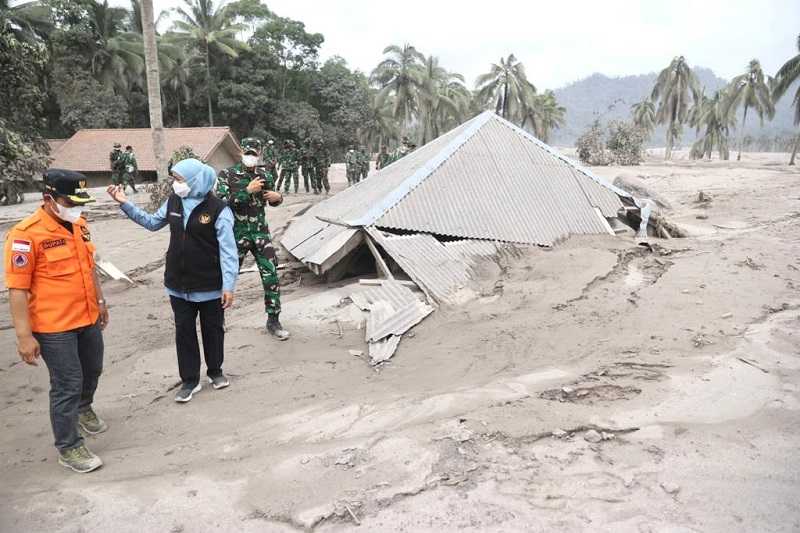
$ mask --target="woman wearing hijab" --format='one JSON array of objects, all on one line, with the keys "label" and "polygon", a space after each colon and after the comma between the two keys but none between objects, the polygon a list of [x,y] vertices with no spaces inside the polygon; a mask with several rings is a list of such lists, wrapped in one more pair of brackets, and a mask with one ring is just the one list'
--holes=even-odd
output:
[{"label": "woman wearing hijab", "polygon": [[186,159],[172,166],[173,192],[154,214],[149,214],[128,201],[123,189],[114,184],[107,191],[129,218],[150,231],[156,231],[170,225],[170,239],[165,268],[165,286],[174,312],[176,344],[179,369],[182,385],[175,398],[176,402],[187,403],[200,389],[200,354],[195,323],[199,314],[208,381],[216,389],[226,388],[230,383],[222,371],[224,344],[224,310],[231,306],[239,266],[236,243],[233,232],[233,214],[223,201],[212,194],[216,176],[214,169],[195,159]]}]

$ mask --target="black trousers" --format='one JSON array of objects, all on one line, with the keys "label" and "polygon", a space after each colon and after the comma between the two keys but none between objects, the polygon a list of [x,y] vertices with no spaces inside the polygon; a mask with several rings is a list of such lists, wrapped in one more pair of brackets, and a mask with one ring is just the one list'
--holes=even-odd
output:
[{"label": "black trousers", "polygon": [[203,343],[204,353],[208,377],[214,377],[222,374],[222,370],[224,347],[224,313],[222,306],[221,299],[217,299],[203,302],[191,302],[174,296],[170,296],[171,305],[173,310],[176,332],[176,345],[180,377],[184,384],[194,386],[199,383],[200,375],[200,353],[196,328],[197,316],[200,315],[200,326]]}]

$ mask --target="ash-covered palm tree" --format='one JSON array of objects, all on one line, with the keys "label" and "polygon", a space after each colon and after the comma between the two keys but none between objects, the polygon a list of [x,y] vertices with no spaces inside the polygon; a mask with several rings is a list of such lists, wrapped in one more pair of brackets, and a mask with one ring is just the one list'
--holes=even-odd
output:
[{"label": "ash-covered palm tree", "polygon": [[749,64],[746,72],[732,79],[730,86],[730,103],[735,113],[741,105],[744,109],[741,128],[739,150],[737,157],[737,162],[741,159],[744,137],[744,131],[749,109],[755,111],[763,125],[765,114],[770,120],[774,115],[775,111],[769,87],[770,81],[765,76],[758,60],[752,59]]},{"label": "ash-covered palm tree", "polygon": [[93,74],[103,85],[116,88],[118,93],[126,94],[132,85],[143,87],[144,61],[144,50],[141,36],[127,30],[130,15],[126,9],[109,6],[108,0],[101,2],[94,1],[86,4],[90,26],[94,34],[95,42],[94,48],[91,52],[91,66]]},{"label": "ash-covered palm tree", "polygon": [[214,0],[184,0],[186,8],[177,8],[175,12],[181,19],[174,22],[175,40],[187,47],[199,50],[204,62],[206,74],[206,90],[209,125],[213,126],[211,59],[215,53],[230,57],[237,57],[239,52],[247,48],[247,44],[237,40],[237,34],[247,29],[246,24],[235,22],[235,14],[224,1],[216,6]]},{"label": "ash-covered palm tree", "polygon": [[670,159],[675,139],[679,137],[683,124],[687,121],[691,103],[699,100],[700,90],[698,80],[682,55],[673,59],[669,66],[660,72],[651,94],[651,100],[658,103],[656,114],[657,124],[667,124],[665,159]]},{"label": "ash-covered palm tree", "polygon": [[507,58],[501,58],[499,62],[491,64],[490,71],[479,76],[476,80],[477,94],[479,99],[485,103],[494,102],[495,112],[508,120],[514,113],[525,114],[520,111],[530,102],[532,97],[536,92],[536,88],[527,78],[524,65],[518,61],[514,54],[510,54]]},{"label": "ash-covered palm tree", "polygon": [[418,111],[419,105],[419,96],[422,79],[422,65],[426,59],[413,45],[407,43],[402,46],[396,45],[390,45],[383,50],[383,54],[387,57],[373,70],[370,80],[380,88],[380,92],[385,98],[391,95],[393,104],[393,115],[397,120],[401,120],[404,131],[408,129],[412,119]]},{"label": "ash-covered palm tree", "polygon": [[[776,74],[772,92],[773,101],[777,102],[793,85],[797,84],[797,88],[793,98],[794,114],[794,126],[800,126],[800,83],[796,83],[800,80],[800,35],[797,36],[797,49],[798,53],[785,62]],[[800,147],[800,133],[798,133],[791,153],[789,165],[794,165],[797,152]]]},{"label": "ash-covered palm tree", "polygon": [[159,40],[158,49],[161,74],[160,78],[162,87],[175,101],[177,109],[177,127],[182,127],[182,103],[188,102],[191,96],[189,78],[197,68],[202,68],[202,61],[196,51],[185,48],[173,42],[172,34],[168,34]]},{"label": "ash-covered palm tree", "polygon": [[420,119],[422,123],[422,130],[420,142],[422,145],[439,136],[441,129],[449,123],[461,121],[465,98],[469,98],[469,92],[464,85],[464,79],[462,75],[449,72],[444,68],[440,66],[438,58],[430,56],[425,60],[420,79],[419,96]]},{"label": "ash-covered palm tree", "polygon": [[736,115],[735,110],[730,101],[730,95],[728,89],[719,89],[711,99],[703,94],[692,110],[691,115],[690,125],[696,129],[699,134],[702,129],[703,133],[695,142],[690,151],[690,158],[699,159],[705,157],[710,161],[714,149],[718,151],[720,159],[728,160],[730,156],[729,143],[730,131],[736,127]]},{"label": "ash-covered palm tree", "polygon": [[400,134],[397,121],[394,116],[394,103],[391,95],[383,92],[371,90],[370,98],[369,113],[363,132],[365,144],[371,147],[375,147],[379,148],[388,142],[399,138]]},{"label": "ash-covered palm tree", "polygon": [[656,107],[652,100],[646,98],[640,102],[636,103],[631,106],[632,116],[633,123],[648,135],[649,138],[656,126]]}]

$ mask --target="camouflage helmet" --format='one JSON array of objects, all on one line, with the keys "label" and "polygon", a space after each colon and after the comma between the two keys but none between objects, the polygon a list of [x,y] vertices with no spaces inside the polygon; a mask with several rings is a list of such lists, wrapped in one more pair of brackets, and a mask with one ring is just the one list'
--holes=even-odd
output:
[{"label": "camouflage helmet", "polygon": [[241,147],[243,152],[254,151],[258,153],[262,151],[263,147],[263,143],[260,139],[253,137],[248,137],[241,140]]},{"label": "camouflage helmet", "polygon": [[114,150],[115,149],[119,149],[121,148],[121,144],[119,142],[115,142],[113,145]]}]

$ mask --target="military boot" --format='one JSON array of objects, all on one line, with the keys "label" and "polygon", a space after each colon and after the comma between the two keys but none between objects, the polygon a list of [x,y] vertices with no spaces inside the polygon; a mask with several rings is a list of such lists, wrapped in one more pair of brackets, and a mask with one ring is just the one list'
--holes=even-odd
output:
[{"label": "military boot", "polygon": [[267,332],[279,340],[284,341],[288,339],[290,335],[288,331],[283,328],[279,320],[278,315],[269,315],[266,325]]}]

